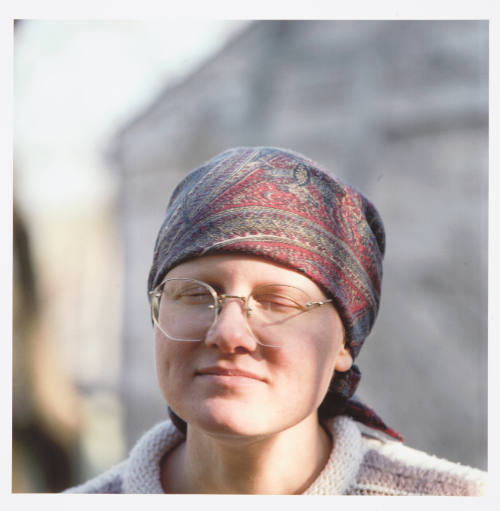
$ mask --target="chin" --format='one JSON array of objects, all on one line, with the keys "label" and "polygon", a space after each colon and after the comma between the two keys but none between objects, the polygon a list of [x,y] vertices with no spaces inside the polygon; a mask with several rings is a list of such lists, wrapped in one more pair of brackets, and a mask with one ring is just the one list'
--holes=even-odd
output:
[{"label": "chin", "polygon": [[263,414],[261,410],[255,410],[247,403],[221,403],[216,400],[208,400],[199,406],[195,407],[194,411],[190,413],[188,423],[200,430],[209,434],[216,435],[244,437],[252,437],[265,435],[270,433],[269,429],[267,425],[268,421],[263,420]]}]

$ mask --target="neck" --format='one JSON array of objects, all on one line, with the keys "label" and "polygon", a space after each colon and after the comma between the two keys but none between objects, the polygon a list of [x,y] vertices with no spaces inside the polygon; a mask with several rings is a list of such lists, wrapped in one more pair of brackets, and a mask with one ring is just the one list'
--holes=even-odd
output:
[{"label": "neck", "polygon": [[186,441],[176,448],[162,463],[162,481],[164,489],[167,493],[177,493],[192,494],[200,493],[263,494],[299,494],[304,492],[317,477],[327,462],[331,449],[330,438],[319,424],[315,415],[311,416],[295,426],[284,431],[264,437],[244,439],[213,436],[193,427],[189,426]]}]

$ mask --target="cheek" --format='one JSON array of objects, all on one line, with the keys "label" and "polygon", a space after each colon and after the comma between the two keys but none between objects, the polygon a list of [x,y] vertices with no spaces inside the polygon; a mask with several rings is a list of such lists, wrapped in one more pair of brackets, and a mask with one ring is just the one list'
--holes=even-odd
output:
[{"label": "cheek", "polygon": [[273,372],[275,377],[273,383],[280,396],[279,403],[286,408],[292,403],[294,407],[305,406],[311,411],[319,406],[327,390],[334,371],[335,359],[332,348],[320,346],[313,346],[309,343],[310,339],[305,338],[303,342],[292,347],[282,348],[280,354],[275,354],[274,360],[268,360],[276,368]]},{"label": "cheek", "polygon": [[167,350],[165,349],[165,345],[155,334],[155,362],[158,382],[161,389],[164,394],[164,390],[169,371],[169,358],[167,355]]},{"label": "cheek", "polygon": [[314,329],[305,330],[301,332],[297,342],[290,346],[283,349],[279,363],[290,380],[288,387],[298,393],[307,395],[319,405],[327,391],[334,372],[335,364],[342,344],[343,336],[341,325],[335,320],[321,325]]},{"label": "cheek", "polygon": [[191,358],[190,353],[194,346],[184,343],[169,342],[159,335],[155,335],[155,358],[157,378],[160,389],[166,400],[170,402],[185,384],[185,381],[190,372],[189,362]]}]

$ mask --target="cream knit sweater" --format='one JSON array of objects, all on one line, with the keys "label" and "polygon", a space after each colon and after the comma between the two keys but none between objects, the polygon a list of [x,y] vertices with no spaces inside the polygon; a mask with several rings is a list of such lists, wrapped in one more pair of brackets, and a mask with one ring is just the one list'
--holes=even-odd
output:
[{"label": "cream knit sweater", "polygon": [[[450,462],[407,447],[399,442],[388,440],[375,433],[361,432],[359,425],[348,417],[340,416],[331,420],[328,425],[334,439],[334,446],[326,465],[318,477],[306,491],[305,495],[461,495],[484,495],[486,486],[486,474],[482,471]],[[160,461],[164,454],[183,441],[184,437],[169,420],[158,424],[141,437],[126,460],[95,478],[79,486],[66,490],[67,493],[163,493],[160,481]]]}]

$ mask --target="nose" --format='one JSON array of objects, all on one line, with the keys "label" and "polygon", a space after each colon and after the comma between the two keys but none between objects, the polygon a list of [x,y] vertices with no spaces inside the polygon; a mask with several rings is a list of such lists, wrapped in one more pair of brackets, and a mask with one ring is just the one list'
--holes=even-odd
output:
[{"label": "nose", "polygon": [[228,297],[224,302],[215,321],[205,336],[205,344],[210,347],[218,349],[225,353],[243,353],[255,351],[258,343],[249,326],[246,315],[244,303],[237,297]]}]

